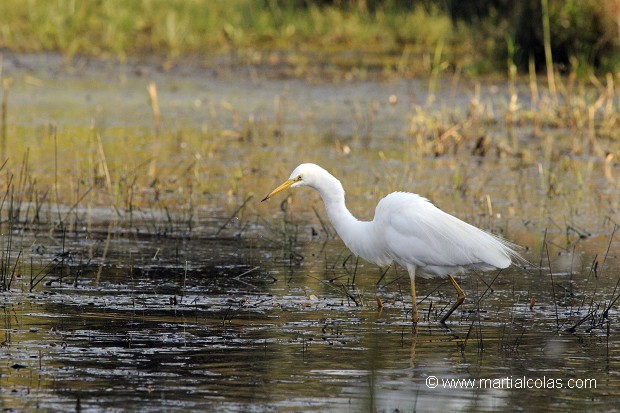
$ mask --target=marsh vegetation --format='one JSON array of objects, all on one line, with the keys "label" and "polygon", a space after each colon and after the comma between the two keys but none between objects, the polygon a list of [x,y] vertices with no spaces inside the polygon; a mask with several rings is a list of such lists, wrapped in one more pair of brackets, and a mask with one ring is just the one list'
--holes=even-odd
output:
[{"label": "marsh vegetation", "polygon": [[[517,60],[501,58],[500,76],[474,77],[491,63],[477,58],[492,42],[475,50],[464,23],[455,24],[437,9],[420,7],[403,17],[397,9],[373,8],[374,2],[341,2],[341,7],[308,1],[302,12],[274,7],[256,10],[244,2],[218,2],[210,12],[195,9],[200,2],[175,2],[165,12],[154,2],[58,2],[51,12],[44,2],[32,1],[20,8],[8,0],[0,4],[0,39],[14,50],[45,52],[34,54],[3,53],[0,58],[0,291],[2,313],[0,383],[0,406],[6,410],[94,411],[104,409],[191,411],[359,411],[542,409],[608,411],[618,391],[620,269],[617,228],[620,196],[617,76],[600,65],[580,58],[541,74],[535,57],[519,71]],[[468,297],[446,330],[437,323],[452,303],[453,288],[442,279],[419,280],[418,291],[423,324],[412,334],[408,273],[399,267],[379,268],[352,257],[330,227],[317,194],[302,189],[262,205],[259,200],[301,162],[318,162],[343,180],[350,210],[361,219],[371,219],[377,200],[391,191],[406,190],[426,196],[443,210],[522,245],[526,262],[496,273],[472,274],[459,280]],[[446,379],[543,378],[597,380],[587,388],[473,389],[429,388],[427,377]],[[306,41],[322,27],[337,27],[342,31],[325,30],[312,49]],[[227,25],[193,26],[198,20],[214,21],[228,15]],[[398,30],[419,30],[426,39],[386,30],[382,23]],[[95,40],[89,30],[104,21],[111,23]],[[40,31],[17,27],[24,14]]]},{"label": "marsh vegetation", "polygon": [[224,57],[243,65],[270,65],[285,66],[298,76],[325,67],[359,71],[378,70],[403,76],[426,75],[435,71],[447,72],[460,71],[468,75],[499,73],[511,75],[517,68],[525,72],[531,64],[540,70],[546,66],[565,73],[576,72],[585,77],[594,69],[600,72],[617,71],[618,65],[620,8],[615,0],[596,1],[532,0],[517,2],[474,0],[466,2],[417,0],[404,2],[392,0],[257,0],[208,1],[112,0],[102,2],[63,0],[52,2],[41,0],[5,0],[0,5],[0,48],[15,52],[59,52],[68,60],[78,55],[123,60],[133,57],[159,56],[169,66],[191,55],[212,63],[214,56]]},{"label": "marsh vegetation", "polygon": [[[274,79],[269,69],[220,68],[212,71],[191,63],[168,70],[142,63],[116,64],[81,59],[68,68],[63,58],[49,55],[5,55],[3,61],[2,243],[0,256],[4,323],[3,407],[66,410],[118,406],[244,410],[250,405],[262,410],[374,408],[380,410],[423,408],[428,402],[492,409],[500,405],[551,405],[558,409],[587,399],[590,410],[606,409],[608,396],[616,391],[618,270],[617,241],[618,182],[617,91],[613,76],[585,80],[559,77],[556,95],[534,76],[509,82],[437,76],[422,80],[395,78],[359,80]],[[401,268],[380,269],[351,257],[328,224],[317,195],[303,190],[268,205],[257,202],[300,161],[319,161],[343,178],[351,210],[361,218],[370,219],[377,198],[401,188],[425,195],[443,209],[521,244],[530,263],[501,272],[462,278],[468,298],[447,332],[436,322],[451,304],[451,287],[441,280],[420,281],[424,327],[412,336],[408,276]],[[460,391],[457,396],[425,387],[425,377],[482,378],[527,374],[564,378],[564,370],[599,380],[597,389],[531,392],[534,397],[514,399],[514,392]]]}]

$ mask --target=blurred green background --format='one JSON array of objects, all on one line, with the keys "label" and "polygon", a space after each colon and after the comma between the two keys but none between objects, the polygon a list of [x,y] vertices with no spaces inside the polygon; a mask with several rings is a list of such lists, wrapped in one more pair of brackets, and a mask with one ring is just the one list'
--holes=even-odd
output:
[{"label": "blurred green background", "polygon": [[22,0],[3,0],[0,4],[0,48],[14,52],[60,52],[69,58],[80,55],[125,59],[140,56],[159,56],[172,59],[194,56],[230,55],[242,62],[263,63],[272,61],[274,52],[297,56],[319,53],[324,64],[337,55],[342,63],[342,55],[352,51],[374,55],[374,59],[351,59],[343,64],[390,69],[406,67],[406,74],[431,73],[440,64],[443,70],[457,69],[470,74],[525,71],[534,67],[540,71],[551,58],[557,71],[581,73],[617,71],[620,66],[619,51],[620,0],[476,0],[408,1],[386,0]]}]

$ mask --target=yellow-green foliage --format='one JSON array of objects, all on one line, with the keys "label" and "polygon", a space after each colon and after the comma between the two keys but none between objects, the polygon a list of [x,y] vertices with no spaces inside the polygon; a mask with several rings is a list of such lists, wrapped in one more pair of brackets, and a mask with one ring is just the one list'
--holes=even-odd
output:
[{"label": "yellow-green foliage", "polygon": [[431,45],[450,36],[451,25],[449,18],[434,9],[428,12],[419,7],[410,12],[406,10],[378,10],[372,14],[359,9],[348,10],[331,6],[320,7],[312,3],[304,8],[283,7],[275,3],[252,0],[111,0],[101,1],[79,0],[5,0],[0,3],[0,47],[18,51],[59,51],[69,54],[113,55],[122,57],[130,54],[155,53],[173,56],[186,53],[217,53],[233,48],[287,48],[301,44],[304,49],[347,49],[351,47],[362,50],[391,51],[400,44],[412,42]]},{"label": "yellow-green foliage", "polygon": [[[153,54],[172,58],[185,55],[211,55],[234,51],[241,57],[257,52],[286,50],[291,53],[313,51],[332,53],[345,51],[370,52],[384,56],[383,67],[392,64],[390,57],[414,53],[418,56],[409,66],[441,48],[442,55],[451,65],[471,71],[498,68],[503,71],[507,56],[523,68],[542,45],[540,7],[538,0],[529,0],[518,6],[507,6],[501,11],[494,8],[498,2],[491,2],[487,11],[472,19],[458,15],[458,8],[444,4],[433,5],[385,0],[372,3],[372,8],[365,2],[345,2],[258,0],[1,0],[0,5],[0,48],[21,52],[58,51],[70,57],[77,54],[123,58],[134,55]],[[556,61],[562,64],[598,66],[612,71],[618,59],[618,6],[614,0],[598,1],[550,0],[550,35]],[[428,63],[419,66],[428,71]],[[451,17],[450,6],[456,14]]]},{"label": "yellow-green foliage", "polygon": [[423,7],[416,7],[413,12],[409,13],[398,14],[391,16],[393,23],[394,30],[400,42],[405,43],[413,43],[431,47],[438,42],[450,40],[453,32],[452,23],[447,15],[441,13],[435,8],[428,12]]}]

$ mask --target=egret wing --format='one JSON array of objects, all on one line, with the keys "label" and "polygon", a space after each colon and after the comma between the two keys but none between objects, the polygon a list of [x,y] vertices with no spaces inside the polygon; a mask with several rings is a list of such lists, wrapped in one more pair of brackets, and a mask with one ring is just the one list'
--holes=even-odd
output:
[{"label": "egret wing", "polygon": [[510,265],[512,252],[510,246],[502,240],[453,216],[442,211],[426,199],[417,195],[408,193],[394,193],[383,199],[378,206],[375,215],[375,221],[383,226],[386,245],[396,262],[412,264],[420,268],[438,268],[437,272],[448,272],[450,267],[471,267],[471,266],[504,268]]}]

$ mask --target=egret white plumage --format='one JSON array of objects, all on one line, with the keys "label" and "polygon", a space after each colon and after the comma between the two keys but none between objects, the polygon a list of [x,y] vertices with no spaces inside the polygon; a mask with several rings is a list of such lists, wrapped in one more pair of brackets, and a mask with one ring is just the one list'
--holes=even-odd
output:
[{"label": "egret white plumage", "polygon": [[423,277],[438,276],[448,276],[458,295],[457,300],[441,320],[443,324],[464,300],[465,294],[452,275],[471,269],[483,271],[508,267],[514,258],[519,258],[515,245],[503,239],[469,224],[439,209],[424,197],[409,192],[393,192],[378,202],[373,221],[361,221],[355,218],[345,205],[345,192],[339,180],[317,164],[305,163],[295,168],[289,178],[265,197],[264,201],[289,188],[308,186],[318,191],[323,201],[329,218],[336,231],[345,244],[355,255],[380,266],[385,266],[395,262],[407,269],[410,276],[414,324],[419,320],[417,307],[415,281],[416,273]]}]

